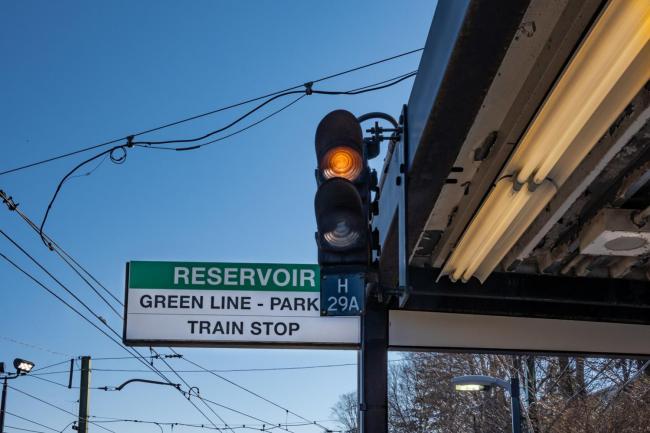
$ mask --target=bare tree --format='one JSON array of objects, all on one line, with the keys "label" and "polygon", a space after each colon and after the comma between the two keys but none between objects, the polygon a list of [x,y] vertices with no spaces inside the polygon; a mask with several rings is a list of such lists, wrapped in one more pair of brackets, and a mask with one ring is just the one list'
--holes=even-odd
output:
[{"label": "bare tree", "polygon": [[[506,379],[515,375],[520,378],[523,430],[530,433],[650,433],[650,387],[649,362],[625,359],[576,358],[541,356],[514,356],[487,354],[405,353],[402,361],[391,365],[389,373],[389,432],[394,433],[501,433],[510,429],[510,396],[499,389],[483,392],[463,393],[455,392],[451,386],[451,379],[456,376],[471,374],[486,375]],[[343,395],[332,411],[346,430],[358,431],[356,394],[350,393]]]},{"label": "bare tree", "polygon": [[358,411],[357,392],[350,392],[341,395],[339,399],[332,409],[332,415],[341,425],[345,432],[354,433],[358,433],[359,430],[358,425]]}]

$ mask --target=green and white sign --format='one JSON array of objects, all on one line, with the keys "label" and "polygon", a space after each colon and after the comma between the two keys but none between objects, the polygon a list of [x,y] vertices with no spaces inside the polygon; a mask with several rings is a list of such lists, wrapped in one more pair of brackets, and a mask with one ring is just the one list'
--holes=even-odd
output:
[{"label": "green and white sign", "polygon": [[266,346],[270,345],[335,347],[358,346],[360,342],[360,317],[320,317],[320,279],[318,266],[301,264],[270,264],[132,261],[127,266],[124,342],[129,345],[158,345],[249,346]]}]

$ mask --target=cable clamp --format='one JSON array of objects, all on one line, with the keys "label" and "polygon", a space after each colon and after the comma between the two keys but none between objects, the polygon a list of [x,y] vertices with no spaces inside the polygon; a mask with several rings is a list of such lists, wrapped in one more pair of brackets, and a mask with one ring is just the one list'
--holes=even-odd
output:
[{"label": "cable clamp", "polygon": [[0,196],[2,199],[3,203],[7,205],[8,209],[11,211],[15,211],[19,205],[19,203],[15,203],[15,202],[11,196],[7,196],[4,192],[4,191],[0,190]]},{"label": "cable clamp", "polygon": [[127,139],[126,147],[131,148],[133,147],[133,142],[134,136],[132,135],[126,137]]},{"label": "cable clamp", "polygon": [[313,94],[313,82],[308,82],[304,84],[305,90],[305,94],[308,96]]}]

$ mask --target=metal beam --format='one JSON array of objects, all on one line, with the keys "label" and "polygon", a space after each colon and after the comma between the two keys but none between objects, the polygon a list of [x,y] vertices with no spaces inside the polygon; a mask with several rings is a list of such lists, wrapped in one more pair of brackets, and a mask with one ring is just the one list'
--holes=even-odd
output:
[{"label": "metal beam", "polygon": [[650,356],[650,326],[643,325],[514,317],[393,310],[390,314],[390,330],[389,341],[391,350],[439,350],[443,351],[515,353],[576,354],[645,357]]},{"label": "metal beam", "polygon": [[[504,0],[497,2],[488,2],[477,0],[439,0],[408,105],[409,149],[408,195],[409,199],[407,223],[409,254],[415,246],[431,210],[463,143],[466,135],[511,41],[515,34],[528,4],[529,0]],[[384,240],[380,261],[381,276],[386,285],[395,285],[397,278],[397,227],[392,223],[395,207],[380,208],[380,213],[387,212],[386,224],[379,228],[381,236]]]},{"label": "metal beam", "polygon": [[409,278],[412,289],[411,295],[404,308],[410,310],[473,314],[478,314],[613,322],[643,324],[650,325],[650,286],[647,282],[632,280],[543,276],[530,274],[494,273],[481,285],[476,279],[466,283],[453,283],[445,277],[436,282],[438,270],[410,267]]}]

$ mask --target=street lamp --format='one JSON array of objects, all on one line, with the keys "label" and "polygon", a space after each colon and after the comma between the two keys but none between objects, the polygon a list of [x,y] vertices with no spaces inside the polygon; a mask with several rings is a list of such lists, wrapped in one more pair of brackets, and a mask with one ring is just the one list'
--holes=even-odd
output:
[{"label": "street lamp", "polygon": [[487,391],[494,386],[499,387],[509,392],[511,397],[512,433],[521,433],[521,418],[520,405],[519,382],[517,378],[512,378],[508,381],[488,376],[478,375],[466,375],[452,378],[452,383],[456,391]]},{"label": "street lamp", "polygon": [[15,367],[18,374],[26,374],[30,372],[33,368],[34,367],[34,363],[23,359],[16,358],[13,363],[14,367]]},{"label": "street lamp", "polygon": [[[6,402],[8,383],[8,379],[13,379],[30,372],[33,368],[35,364],[33,362],[18,358],[15,358],[13,364],[16,370],[16,373],[10,374],[8,373],[1,377],[3,381],[2,395],[0,403],[0,432],[4,432],[4,423]],[[0,373],[4,373],[4,363],[0,363]]]}]

